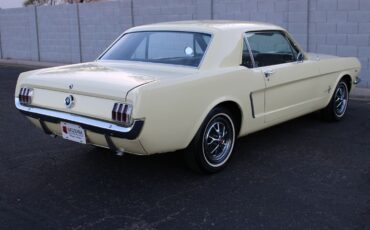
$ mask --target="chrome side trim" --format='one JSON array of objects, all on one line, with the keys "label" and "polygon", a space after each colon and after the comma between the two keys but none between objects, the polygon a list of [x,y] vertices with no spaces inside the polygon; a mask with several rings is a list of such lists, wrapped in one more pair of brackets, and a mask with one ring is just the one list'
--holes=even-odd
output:
[{"label": "chrome side trim", "polygon": [[132,125],[129,127],[123,127],[116,124],[95,119],[77,115],[63,112],[46,109],[35,107],[31,107],[25,106],[20,104],[19,98],[15,98],[15,105],[18,110],[27,116],[35,118],[39,120],[44,121],[55,123],[59,123],[60,121],[64,121],[74,123],[79,125],[83,128],[95,132],[108,135],[114,137],[119,137],[129,139],[134,139],[138,137],[143,126],[144,120],[134,120]]}]

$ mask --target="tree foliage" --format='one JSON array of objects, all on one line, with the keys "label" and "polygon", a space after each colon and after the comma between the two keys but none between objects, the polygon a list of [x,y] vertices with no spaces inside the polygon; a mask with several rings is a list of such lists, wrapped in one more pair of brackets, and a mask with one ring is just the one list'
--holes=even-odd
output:
[{"label": "tree foliage", "polygon": [[33,5],[37,6],[44,5],[55,5],[56,1],[54,0],[25,0],[23,3],[24,6],[28,6]]},{"label": "tree foliage", "polygon": [[24,6],[28,6],[35,5],[33,6],[48,5],[53,5],[66,3],[70,4],[77,3],[83,3],[94,2],[98,0],[24,0],[23,4]]}]

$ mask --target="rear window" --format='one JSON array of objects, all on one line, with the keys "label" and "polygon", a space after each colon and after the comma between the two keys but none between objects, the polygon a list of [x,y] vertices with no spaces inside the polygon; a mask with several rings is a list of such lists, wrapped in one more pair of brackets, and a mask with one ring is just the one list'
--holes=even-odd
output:
[{"label": "rear window", "polygon": [[202,33],[188,32],[155,31],[154,31],[150,31],[146,32],[135,32],[126,34],[113,45],[100,59],[103,60],[119,60],[136,61],[157,63],[181,65],[196,67],[198,67],[206,51],[211,39],[211,35]]}]

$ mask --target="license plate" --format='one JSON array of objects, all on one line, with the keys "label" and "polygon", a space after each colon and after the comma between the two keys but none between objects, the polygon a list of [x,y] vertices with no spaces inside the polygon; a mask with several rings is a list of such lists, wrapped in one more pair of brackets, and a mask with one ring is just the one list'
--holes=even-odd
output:
[{"label": "license plate", "polygon": [[60,124],[62,133],[62,137],[65,139],[80,143],[85,144],[86,144],[86,140],[85,131],[84,129],[77,125],[64,122],[61,122]]}]

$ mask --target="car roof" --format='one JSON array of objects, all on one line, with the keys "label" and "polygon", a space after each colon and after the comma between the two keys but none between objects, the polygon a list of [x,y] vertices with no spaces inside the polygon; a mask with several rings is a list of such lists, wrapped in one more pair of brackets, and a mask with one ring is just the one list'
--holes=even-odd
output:
[{"label": "car roof", "polygon": [[210,34],[212,35],[212,41],[208,47],[199,69],[208,70],[213,68],[238,66],[241,65],[243,44],[243,36],[244,32],[274,30],[285,31],[284,29],[278,26],[270,24],[258,22],[232,21],[233,20],[204,20],[200,21],[185,21],[165,22],[134,27],[124,32],[124,34],[127,33],[145,31],[169,31],[190,32],[194,32]]},{"label": "car roof", "polygon": [[193,20],[191,21],[184,21],[164,22],[158,23],[139,26],[131,28],[127,32],[143,31],[148,30],[163,30],[186,31],[205,32],[209,32],[213,33],[229,31],[236,31],[245,32],[249,31],[270,30],[285,30],[278,26],[271,24],[259,22],[244,21],[226,20]]}]

